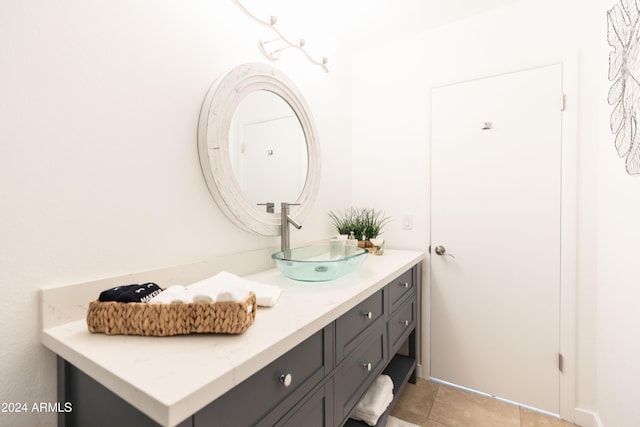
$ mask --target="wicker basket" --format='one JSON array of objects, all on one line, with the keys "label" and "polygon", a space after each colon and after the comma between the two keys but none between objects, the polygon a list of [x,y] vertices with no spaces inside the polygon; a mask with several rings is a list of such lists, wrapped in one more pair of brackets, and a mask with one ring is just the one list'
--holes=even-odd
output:
[{"label": "wicker basket", "polygon": [[94,301],[90,303],[86,319],[89,331],[93,333],[154,336],[165,336],[200,333],[214,333],[239,334],[245,331],[254,321],[257,308],[255,293],[251,292],[248,299],[238,302],[196,303],[173,303],[169,304],[104,302]]}]

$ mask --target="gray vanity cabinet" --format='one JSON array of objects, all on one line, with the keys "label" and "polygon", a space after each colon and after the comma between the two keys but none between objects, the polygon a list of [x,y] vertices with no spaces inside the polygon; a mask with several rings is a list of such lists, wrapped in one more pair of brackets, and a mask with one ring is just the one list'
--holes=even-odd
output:
[{"label": "gray vanity cabinet", "polygon": [[[416,353],[416,331],[418,311],[418,289],[420,285],[420,263],[403,273],[340,317],[181,423],[178,427],[247,427],[251,426],[312,427],[367,426],[363,423],[350,419],[349,415],[361,397],[377,376],[383,373],[390,376],[394,384],[394,400],[379,422],[382,426],[404,385],[409,381],[415,383]],[[59,414],[58,426],[63,427],[81,426],[156,427],[157,423],[67,362],[59,358],[58,369],[58,399],[74,403],[74,412]],[[398,350],[408,342],[408,354],[401,355]]]},{"label": "gray vanity cabinet", "polygon": [[[389,374],[394,382],[394,395],[398,394],[401,388],[408,380],[415,382],[416,348],[415,336],[417,309],[418,266],[408,270],[327,326],[323,329],[324,345],[320,346],[316,337],[318,333],[289,352],[276,361],[241,384],[199,412],[194,417],[194,427],[209,426],[280,426],[301,427],[314,426],[323,427],[348,425],[359,426],[365,424],[349,419],[349,415],[375,378],[382,373]],[[308,377],[307,385],[290,392],[278,380],[294,361],[302,366],[311,366],[309,372],[320,367],[317,354],[321,347],[324,351],[325,377],[319,380],[315,377]],[[409,338],[409,356],[396,355],[400,347]],[[315,389],[309,392],[313,381],[317,382]],[[288,397],[283,400],[276,397],[285,393]],[[379,422],[384,425],[388,412]],[[325,369],[330,366],[334,367],[329,373]],[[325,353],[331,347],[332,354]],[[271,404],[273,409],[266,412]]]}]

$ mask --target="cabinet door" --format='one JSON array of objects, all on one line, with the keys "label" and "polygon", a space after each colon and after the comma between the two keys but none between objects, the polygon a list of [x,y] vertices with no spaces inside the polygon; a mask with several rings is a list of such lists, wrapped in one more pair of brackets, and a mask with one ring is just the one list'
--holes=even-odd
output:
[{"label": "cabinet door", "polygon": [[[160,425],[126,401],[62,358],[58,357],[58,400],[73,403],[73,410],[69,412],[59,413],[58,425],[62,427],[82,427],[86,426],[97,427],[160,427]],[[192,416],[175,427],[192,427]]]},{"label": "cabinet door", "polygon": [[383,318],[380,318],[372,328],[366,338],[344,361],[337,369],[334,377],[335,391],[335,402],[334,406],[335,414],[334,420],[337,425],[341,425],[342,421],[347,417],[375,378],[381,373],[386,364],[387,358],[387,343],[386,326]]},{"label": "cabinet door", "polygon": [[327,427],[333,425],[333,381],[331,378],[315,392],[297,408],[292,411],[292,415],[289,415],[275,425],[278,427]]}]

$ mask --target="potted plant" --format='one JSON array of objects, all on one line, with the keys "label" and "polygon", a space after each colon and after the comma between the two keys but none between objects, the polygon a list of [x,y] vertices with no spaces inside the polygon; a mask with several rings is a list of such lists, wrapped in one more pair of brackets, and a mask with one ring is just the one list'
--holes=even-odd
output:
[{"label": "potted plant", "polygon": [[352,232],[356,233],[356,228],[359,228],[358,221],[359,214],[355,208],[349,208],[344,211],[337,210],[336,212],[330,211],[329,214],[334,226],[340,236],[341,235],[347,236]]},{"label": "potted plant", "polygon": [[376,239],[382,231],[383,228],[389,220],[383,213],[372,208],[357,208],[351,207],[343,211],[330,211],[329,215],[338,233],[342,235],[349,235],[353,232],[354,236],[359,242],[359,246],[369,249],[371,251],[380,251],[385,241],[377,238],[375,246],[370,239]]}]

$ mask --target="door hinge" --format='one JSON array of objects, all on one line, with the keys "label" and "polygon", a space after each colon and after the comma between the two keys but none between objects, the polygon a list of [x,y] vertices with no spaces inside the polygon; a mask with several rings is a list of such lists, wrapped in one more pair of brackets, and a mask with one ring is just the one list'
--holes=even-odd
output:
[{"label": "door hinge", "polygon": [[564,93],[561,94],[560,110],[563,111],[565,110],[565,105],[566,99],[565,99],[566,97]]},{"label": "door hinge", "polygon": [[564,365],[563,356],[560,352],[558,355],[558,367],[559,371],[563,373],[564,371],[563,372]]}]

